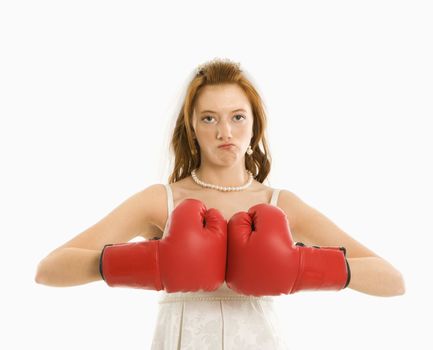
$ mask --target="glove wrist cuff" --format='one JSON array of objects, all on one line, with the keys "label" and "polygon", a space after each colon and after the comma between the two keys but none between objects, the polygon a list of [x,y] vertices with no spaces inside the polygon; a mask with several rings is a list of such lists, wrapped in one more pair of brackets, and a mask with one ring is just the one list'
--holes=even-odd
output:
[{"label": "glove wrist cuff", "polygon": [[141,242],[110,244],[105,245],[101,253],[99,261],[99,270],[102,278],[110,287],[127,287],[156,290],[163,289],[160,277],[158,259],[158,241],[147,241]]},{"label": "glove wrist cuff", "polygon": [[350,268],[346,258],[346,249],[343,247],[332,247],[306,246],[302,243],[298,242],[295,246],[299,246],[300,260],[300,268],[299,275],[294,291],[305,290],[338,290],[346,288],[350,281]]}]

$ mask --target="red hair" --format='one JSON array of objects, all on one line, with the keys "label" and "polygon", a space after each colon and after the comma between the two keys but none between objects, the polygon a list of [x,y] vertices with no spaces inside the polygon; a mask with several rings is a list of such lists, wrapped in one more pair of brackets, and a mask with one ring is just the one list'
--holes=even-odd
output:
[{"label": "red hair", "polygon": [[[245,156],[245,165],[246,169],[251,171],[257,181],[263,183],[270,171],[271,163],[271,158],[266,140],[265,133],[267,122],[264,105],[258,92],[253,85],[240,68],[238,63],[233,62],[226,59],[215,59],[199,66],[195,75],[187,87],[186,94],[176,121],[170,144],[170,148],[174,154],[174,168],[169,178],[169,183],[175,182],[189,176],[192,170],[199,167],[201,162],[199,144],[193,137],[192,118],[195,102],[199,93],[203,87],[207,85],[230,84],[236,84],[243,89],[251,105],[253,116],[253,136],[251,142],[251,147],[254,153]],[[261,145],[262,149],[258,146]]]}]

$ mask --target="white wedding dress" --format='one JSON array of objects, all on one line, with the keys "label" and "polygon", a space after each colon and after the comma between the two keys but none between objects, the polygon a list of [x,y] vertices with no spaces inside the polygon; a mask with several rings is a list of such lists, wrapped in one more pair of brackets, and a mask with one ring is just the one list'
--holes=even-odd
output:
[{"label": "white wedding dress", "polygon": [[[248,296],[234,292],[224,282],[218,289],[212,292],[184,292],[168,293],[160,290],[158,313],[151,348],[153,350],[256,350],[289,350],[281,336],[278,317],[274,310],[273,300],[274,296],[264,296],[260,297]],[[174,204],[171,187],[166,183],[169,217],[166,223],[162,239],[166,235]],[[270,204],[276,206],[279,190],[274,189]]]}]

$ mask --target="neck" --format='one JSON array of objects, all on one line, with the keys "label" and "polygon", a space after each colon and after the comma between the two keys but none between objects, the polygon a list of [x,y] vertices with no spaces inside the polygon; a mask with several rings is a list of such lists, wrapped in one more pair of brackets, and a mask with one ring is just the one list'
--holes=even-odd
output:
[{"label": "neck", "polygon": [[248,174],[244,166],[224,167],[215,167],[205,166],[201,165],[196,171],[197,177],[203,182],[221,186],[232,186],[232,187],[244,185],[249,179]]}]

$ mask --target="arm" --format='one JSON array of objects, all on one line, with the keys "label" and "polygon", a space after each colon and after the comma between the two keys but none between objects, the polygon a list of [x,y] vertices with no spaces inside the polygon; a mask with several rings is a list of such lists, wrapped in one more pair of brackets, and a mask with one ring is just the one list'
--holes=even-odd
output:
[{"label": "arm", "polygon": [[57,249],[46,257],[38,264],[37,273],[35,279],[36,283],[57,287],[66,287],[84,284],[100,280],[101,278],[99,271],[99,259],[101,252],[97,250],[70,247],[66,247],[61,249]]},{"label": "arm", "polygon": [[349,258],[347,259],[351,269],[352,277],[348,287],[361,292],[372,295],[386,297],[401,295],[405,294],[405,284],[402,274],[389,263],[381,257],[376,256],[374,257],[367,257]]},{"label": "arm", "polygon": [[70,286],[88,283],[102,279],[99,272],[99,257],[105,244],[123,243],[143,234],[149,223],[154,221],[161,209],[165,207],[165,191],[162,185],[155,184],[131,196],[98,222],[63,245],[53,251],[38,264],[35,279],[37,283],[53,286]]},{"label": "arm", "polygon": [[279,207],[284,210],[293,228],[293,236],[296,241],[304,243],[308,245],[329,246],[341,246],[345,247],[347,252],[346,256],[351,270],[351,278],[348,287],[364,293],[379,296],[392,296],[404,294],[405,290],[403,275],[388,262],[360,243],[351,237],[324,215],[304,202],[292,192],[282,189],[278,203]]}]

